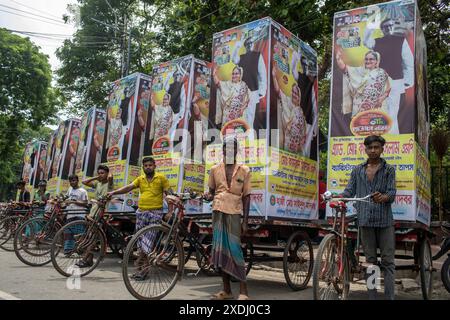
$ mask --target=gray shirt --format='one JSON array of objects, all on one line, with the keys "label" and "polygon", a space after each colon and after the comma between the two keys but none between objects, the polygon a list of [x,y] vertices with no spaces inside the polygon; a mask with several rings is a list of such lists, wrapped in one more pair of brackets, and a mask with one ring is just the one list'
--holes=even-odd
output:
[{"label": "gray shirt", "polygon": [[381,164],[372,181],[369,181],[366,174],[367,161],[355,167],[352,172],[347,186],[342,194],[345,197],[362,197],[377,192],[389,195],[389,201],[385,203],[365,202],[355,202],[354,206],[356,210],[358,219],[358,225],[366,227],[387,227],[393,225],[393,216],[391,206],[395,199],[396,192],[395,177],[395,171],[394,167],[386,163],[385,159],[381,159]]}]

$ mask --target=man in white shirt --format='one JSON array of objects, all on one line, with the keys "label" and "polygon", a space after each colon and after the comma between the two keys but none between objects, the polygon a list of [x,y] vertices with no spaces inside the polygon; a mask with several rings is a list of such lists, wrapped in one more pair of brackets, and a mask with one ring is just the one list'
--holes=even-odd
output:
[{"label": "man in white shirt", "polygon": [[[78,220],[83,220],[86,215],[87,211],[88,197],[87,191],[83,188],[79,186],[79,179],[77,175],[70,175],[69,178],[70,187],[67,192],[68,199],[64,203],[68,204],[66,208],[67,212],[66,223]],[[73,230],[69,228],[65,229],[64,236],[64,252],[70,251],[74,246],[74,240],[73,235],[84,232],[84,230]]]},{"label": "man in white shirt", "polygon": [[71,175],[69,178],[70,187],[67,192],[68,200],[65,201],[66,204],[68,204],[66,208],[67,212],[67,222],[83,219],[86,214],[88,200],[88,196],[87,191],[83,188],[79,186],[79,179],[77,175]]}]

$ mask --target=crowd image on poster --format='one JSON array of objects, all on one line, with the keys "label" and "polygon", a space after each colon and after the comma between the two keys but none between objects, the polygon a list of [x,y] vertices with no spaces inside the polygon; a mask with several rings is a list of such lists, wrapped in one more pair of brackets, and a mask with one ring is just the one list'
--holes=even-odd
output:
[{"label": "crowd image on poster", "polygon": [[212,95],[214,99],[215,109],[209,113],[210,127],[220,129],[222,134],[233,133],[241,135],[245,134],[249,139],[255,139],[259,137],[259,129],[266,129],[266,123],[269,57],[269,33],[270,19],[261,19],[250,23],[214,34],[213,39],[213,71]]},{"label": "crowd image on poster", "polygon": [[351,10],[335,14],[334,23],[333,76],[331,103],[331,136],[365,136],[371,134],[402,134],[414,132],[414,47],[415,5],[414,1],[395,1]]}]

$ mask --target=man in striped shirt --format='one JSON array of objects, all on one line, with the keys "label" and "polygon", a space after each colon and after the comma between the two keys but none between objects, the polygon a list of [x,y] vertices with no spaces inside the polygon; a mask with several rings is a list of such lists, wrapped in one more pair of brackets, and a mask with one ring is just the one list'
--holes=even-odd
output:
[{"label": "man in striped shirt", "polygon": [[[372,193],[372,201],[368,202],[355,202],[354,206],[356,210],[358,219],[358,225],[360,229],[361,241],[367,262],[371,264],[378,264],[377,253],[378,247],[381,252],[381,267],[384,271],[385,297],[390,300],[394,300],[395,276],[395,235],[394,231],[392,210],[391,206],[394,201],[396,193],[395,178],[395,171],[394,167],[388,164],[381,156],[385,142],[385,139],[380,136],[371,135],[365,138],[364,143],[365,147],[365,151],[368,156],[368,160],[354,168],[347,186],[344,191],[340,196],[347,197],[363,197]],[[372,288],[367,282],[368,287],[369,299],[376,299],[376,288]]]}]

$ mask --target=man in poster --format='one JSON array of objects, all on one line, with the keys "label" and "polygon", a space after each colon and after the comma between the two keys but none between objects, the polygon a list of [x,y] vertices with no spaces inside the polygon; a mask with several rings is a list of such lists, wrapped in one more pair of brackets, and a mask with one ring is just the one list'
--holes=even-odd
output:
[{"label": "man in poster", "polygon": [[[172,109],[173,113],[173,118],[170,130],[169,131],[170,133],[174,133],[177,127],[179,122],[183,119],[185,111],[185,105],[186,97],[184,81],[184,74],[187,72],[182,68],[181,63],[176,65],[175,70],[170,74],[167,77],[164,84],[164,88],[169,96],[170,98],[169,104]],[[169,82],[173,77],[173,81],[169,86]]]},{"label": "man in poster", "polygon": [[[232,59],[233,63],[241,67],[243,71],[242,79],[247,85],[250,91],[250,98],[248,106],[245,112],[244,116],[250,128],[254,128],[254,123],[256,108],[259,104],[259,101],[266,95],[267,87],[267,71],[262,54],[258,51],[255,50],[255,40],[250,36],[243,41],[238,41],[232,55]],[[239,51],[243,44],[246,50],[245,54],[239,55]],[[252,140],[252,135],[248,137]]]},{"label": "man in poster", "polygon": [[[308,129],[308,136],[304,150],[303,155],[317,160],[317,152],[315,148],[311,148],[311,146],[317,145],[311,141],[316,141],[317,137],[317,132],[311,132],[311,127],[317,128],[315,121],[318,121],[318,116],[313,105],[313,94],[314,96],[313,88],[315,79],[310,73],[308,66],[308,62],[306,57],[302,54],[299,46],[298,51],[294,51],[292,55],[291,66],[292,74],[300,89],[301,105]],[[299,62],[301,66],[301,72],[299,72],[298,66]]]},{"label": "man in poster", "polygon": [[396,30],[396,22],[392,19],[388,17],[383,20],[379,25],[383,33],[383,37],[375,39],[371,37],[378,25],[380,18],[380,14],[374,14],[368,21],[366,28],[363,42],[366,47],[377,52],[381,55],[380,63],[379,67],[385,70],[391,79],[391,90],[387,100],[389,116],[391,117],[393,122],[392,127],[389,133],[394,134],[399,134],[398,117],[399,107],[401,99],[401,95],[404,94],[406,89],[414,85],[414,58],[403,31],[400,35]]}]

